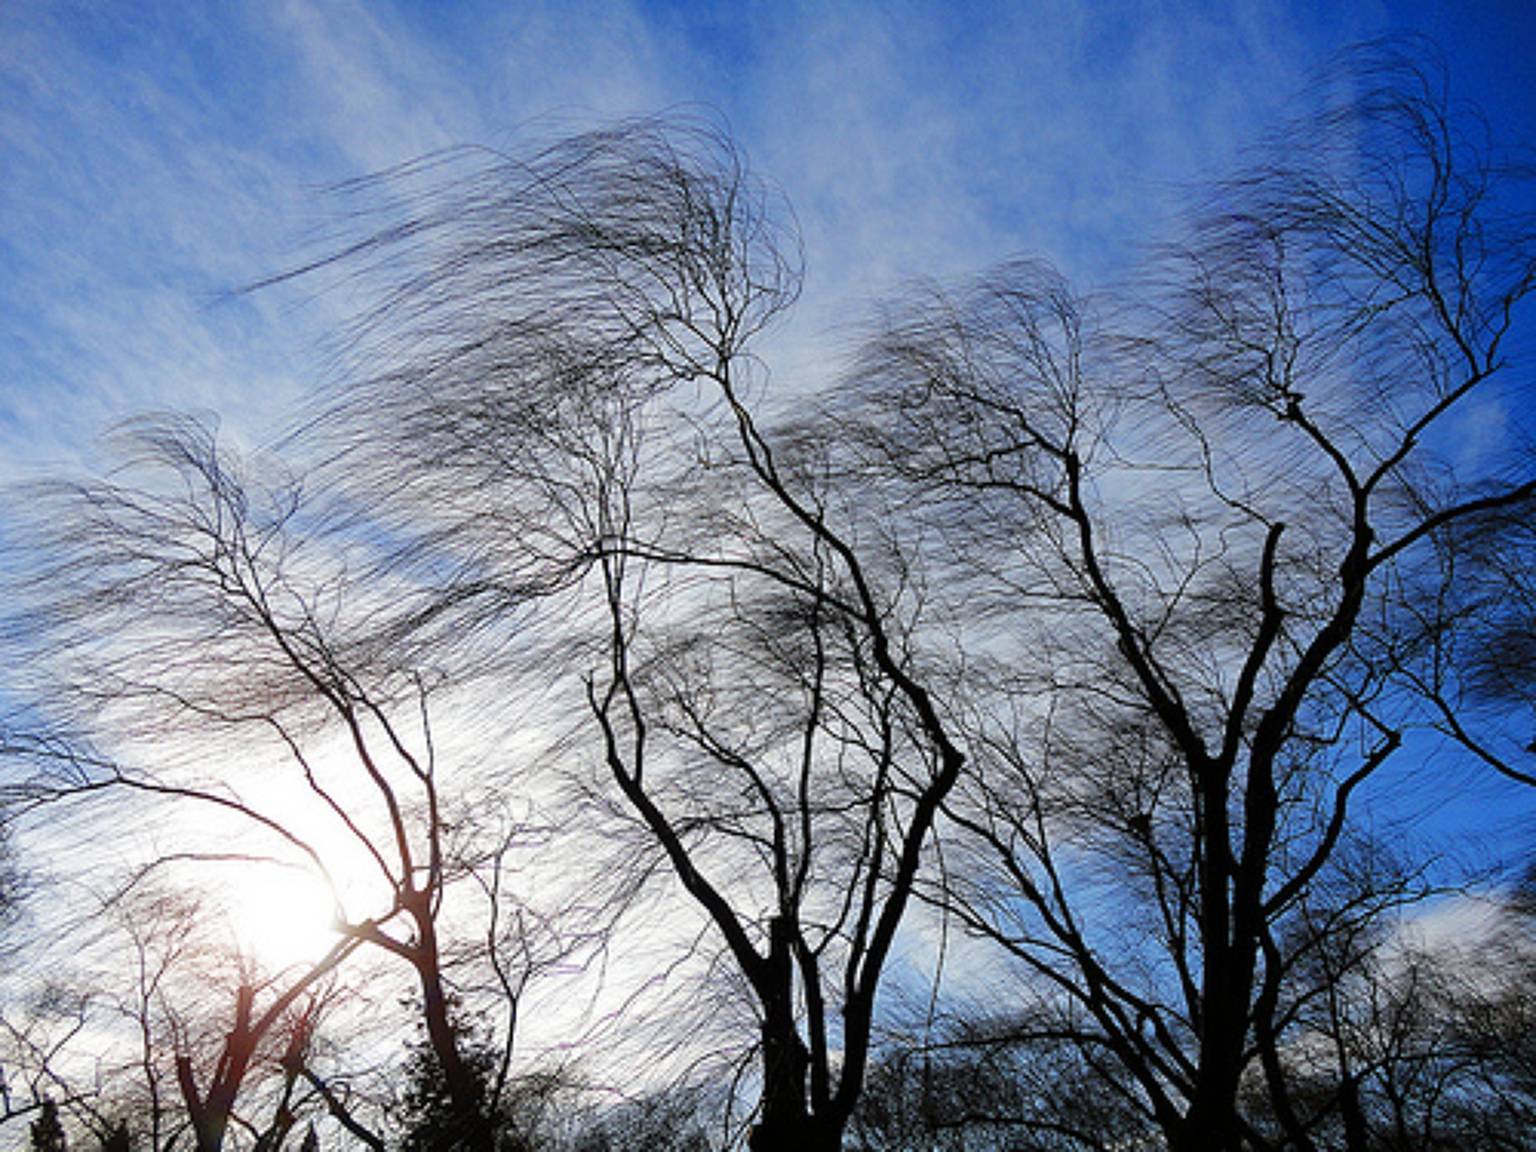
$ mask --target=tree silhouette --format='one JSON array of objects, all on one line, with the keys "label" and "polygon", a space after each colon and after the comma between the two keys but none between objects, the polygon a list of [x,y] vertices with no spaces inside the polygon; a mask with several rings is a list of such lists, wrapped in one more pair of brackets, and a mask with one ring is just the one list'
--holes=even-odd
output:
[{"label": "tree silhouette", "polygon": [[1512,520],[1529,521],[1536,488],[1528,457],[1462,452],[1463,421],[1525,393],[1509,364],[1515,320],[1536,279],[1536,239],[1499,164],[1460,130],[1437,76],[1410,60],[1372,49],[1347,72],[1351,98],[1279,136],[1256,166],[1221,184],[1128,300],[1084,300],[1040,263],[1010,264],[961,292],[927,291],[895,310],[836,402],[855,484],[871,471],[905,503],[907,532],[930,540],[931,585],[947,596],[965,682],[972,775],[947,810],[976,846],[965,882],[942,895],[971,930],[988,935],[1055,990],[1087,1050],[1121,1065],[1174,1150],[1265,1146],[1238,1101],[1249,1077],[1261,1077],[1288,1146],[1314,1147],[1278,1063],[1288,1023],[1279,1006],[1293,967],[1286,932],[1307,894],[1336,867],[1356,796],[1396,761],[1409,734],[1446,725],[1457,713],[1423,688],[1422,661],[1456,648],[1486,625],[1488,601],[1457,595],[1458,555]]},{"label": "tree silhouette", "polygon": [[62,1124],[59,1118],[57,1105],[50,1099],[44,1101],[38,1118],[31,1124],[30,1131],[32,1152],[67,1152],[67,1142]]},{"label": "tree silhouette", "polygon": [[[1428,748],[1455,748],[1514,784],[1534,780],[1516,722],[1529,706],[1530,532],[1536,489],[1518,321],[1536,281],[1528,170],[1503,163],[1421,57],[1378,45],[1361,51],[1314,93],[1319,111],[1262,143],[1236,175],[1213,186],[1129,286],[1083,295],[1043,261],[1014,260],[962,286],[918,285],[883,309],[840,372],[786,387],[769,376],[767,334],[798,297],[802,266],[792,213],[720,128],[684,117],[627,121],[519,154],[454,149],[345,186],[339,246],[294,276],[336,277],[368,301],[343,346],[344,377],[291,440],[314,466],[302,483],[265,460],[252,472],[197,420],[145,419],[123,435],[134,472],[35,493],[18,618],[36,712],[65,731],[3,746],[41,769],[13,793],[23,812],[110,795],[230,816],[288,858],[324,874],[342,842],[367,862],[373,915],[339,914],[326,974],[367,945],[406,963],[416,984],[424,1040],[411,1050],[396,1132],[375,1132],[294,1047],[271,1140],[301,1122],[287,1103],[305,1084],[362,1143],[478,1149],[561,1137],[517,1122],[510,1053],[524,981],[545,962],[501,880],[520,826],[484,836],[489,801],[549,805],[545,884],[589,889],[550,917],[551,937],[606,949],[702,927],[696,943],[650,981],[704,980],[645,1067],[659,1081],[696,1072],[707,1013],[717,1014],[731,1077],[720,1099],[753,1098],[739,1135],[754,1152],[941,1145],[1070,1149],[1162,1143],[1174,1152],[1269,1152],[1504,1140],[1529,1113],[1524,1000],[1509,981],[1467,984],[1401,946],[1408,913],[1435,892],[1414,856],[1387,853],[1360,820],[1361,799]],[[977,1013],[929,992],[936,1031],[909,1045],[882,1034],[882,994],[930,977],[933,918],[1016,983]],[[593,1146],[707,1139],[644,1081],[625,1092],[657,1107],[613,1110],[583,1132]],[[256,779],[209,757],[260,739],[286,759],[301,801],[270,810]],[[444,910],[457,891],[478,893],[491,919],[462,962]],[[459,995],[492,988],[503,1013],[492,1048]],[[231,1070],[262,1017],[247,997],[226,1037]],[[238,1076],[182,1086],[192,1117]],[[437,718],[452,700],[467,732],[444,740]],[[541,1102],[559,1097],[557,1078],[521,1084]]]},{"label": "tree silhouette", "polygon": [[[449,886],[501,861],[483,845],[462,853],[449,828],[457,812],[441,789],[425,677],[391,663],[387,639],[372,629],[362,608],[350,615],[344,560],[323,553],[318,531],[306,531],[298,483],[275,474],[258,486],[208,428],[194,420],[164,418],[121,429],[118,445],[138,479],[51,485],[34,492],[30,568],[19,587],[25,609],[23,638],[33,654],[53,735],[6,734],[6,750],[36,770],[11,790],[14,804],[35,812],[124,796],[229,821],[215,834],[255,837],[257,845],[235,858],[253,866],[295,863],[334,884],[332,865],[349,851],[369,869],[373,915],[349,917],[336,890],[335,945],[280,984],[267,1005],[257,1008],[254,986],[243,987],[211,1083],[198,1085],[191,1060],[178,1061],[177,1080],[204,1152],[221,1147],[244,1076],[263,1039],[311,987],[366,945],[408,964],[419,987],[421,1016],[457,1108],[465,1117],[483,1114],[485,1084],[464,1062],[449,1015],[448,950],[438,922]],[[223,757],[235,745],[250,753],[258,740],[286,763],[297,788],[284,808],[270,798],[274,778]],[[188,844],[142,863],[144,871],[230,858],[229,850]],[[482,1121],[466,1147],[490,1147],[489,1123]],[[521,976],[500,966],[502,990],[515,996]],[[491,878],[480,876],[493,903],[507,899]],[[493,953],[508,943],[493,932],[486,945]],[[492,964],[521,963],[510,956],[490,957]]]},{"label": "tree silhouette", "polygon": [[[586,698],[607,772],[649,848],[706,916],[755,1009],[762,1101],[752,1146],[835,1148],[859,1095],[875,1018],[875,998],[939,811],[964,761],[908,643],[922,598],[905,584],[903,562],[879,537],[860,537],[813,456],[779,452],[757,418],[755,338],[798,294],[798,242],[773,194],[751,176],[731,142],[706,124],[638,121],[564,141],[525,160],[472,151],[433,158],[351,191],[407,205],[405,217],[363,237],[339,259],[350,276],[382,282],[381,303],[357,333],[367,372],[313,428],[349,506],[366,510],[371,532],[403,543],[383,557],[383,571],[416,575],[425,592],[394,625],[424,648],[513,683],[563,665]],[[528,645],[530,613],[560,611],[546,645]]]}]

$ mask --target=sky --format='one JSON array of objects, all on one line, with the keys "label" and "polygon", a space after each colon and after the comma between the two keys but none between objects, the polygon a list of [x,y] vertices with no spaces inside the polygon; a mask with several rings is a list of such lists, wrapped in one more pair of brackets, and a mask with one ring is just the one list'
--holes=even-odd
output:
[{"label": "sky", "polygon": [[[0,482],[93,463],[99,432],[146,409],[218,414],[229,434],[255,444],[282,434],[325,378],[327,341],[348,313],[347,298],[296,283],[247,294],[236,290],[302,262],[327,224],[327,187],[448,146],[479,143],[503,148],[631,115],[680,110],[721,118],[760,174],[784,190],[805,236],[807,286],[774,367],[776,378],[823,374],[848,345],[871,300],[914,276],[958,277],[1015,254],[1047,256],[1084,288],[1127,272],[1195,184],[1226,171],[1290,109],[1311,76],[1347,45],[1385,35],[1428,35],[1445,55],[1456,94],[1481,106],[1498,141],[1536,146],[1536,1],[1522,0],[1401,3],[1241,0],[1229,3],[1039,0],[987,3],[847,2],[481,2],[0,0]],[[1506,793],[1468,776],[1448,803],[1447,827],[1481,823]],[[1504,810],[1506,821],[1530,818],[1528,798]]]},{"label": "sky", "polygon": [[[988,3],[700,3],[689,0],[453,3],[280,0],[246,3],[0,0],[0,483],[96,463],[98,435],[116,421],[153,409],[217,415],[228,437],[260,444],[290,428],[326,377],[326,345],[348,315],[348,299],[301,283],[246,294],[237,290],[312,255],[334,207],[328,187],[447,146],[478,143],[506,148],[629,115],[681,110],[723,120],[760,175],[783,188],[805,237],[807,287],[772,364],[778,381],[824,375],[848,348],[873,299],[914,276],[959,277],[1016,254],[1046,256],[1084,288],[1129,271],[1194,186],[1229,169],[1288,111],[1312,76],[1346,45],[1381,36],[1427,36],[1446,57],[1455,95],[1481,107],[1498,142],[1536,147],[1536,5],[1522,0],[1334,4],[1271,0],[1129,3],[1040,0]],[[1494,800],[1496,785],[1469,783],[1447,801],[1475,824]]]},{"label": "sky", "polygon": [[231,291],[302,260],[328,217],[327,186],[451,145],[506,146],[625,115],[682,109],[722,118],[759,171],[787,193],[805,236],[809,278],[777,372],[792,375],[822,371],[875,296],[912,277],[962,275],[1014,254],[1046,255],[1083,286],[1129,268],[1191,184],[1225,169],[1290,106],[1309,76],[1346,44],[1386,34],[1428,34],[1446,54],[1458,93],[1481,103],[1501,138],[1536,140],[1531,61],[1536,59],[1536,8],[1519,0],[1458,3],[1009,3],[364,3],[359,0],[202,3],[7,0],[0,4],[0,480],[91,459],[101,429],[137,411],[172,408],[219,414],[228,433],[263,441],[286,425],[323,375],[325,341],[346,313],[346,300],[297,286],[240,296]]},{"label": "sky", "polygon": [[[0,483],[96,463],[98,436],[116,421],[153,409],[217,415],[227,437],[260,444],[290,428],[326,378],[327,343],[349,315],[346,295],[299,283],[245,294],[237,290],[311,256],[335,209],[327,188],[447,146],[478,143],[504,148],[632,115],[680,110],[723,120],[759,174],[783,188],[805,237],[806,289],[772,364],[777,382],[813,379],[835,368],[877,296],[914,277],[959,277],[1016,254],[1048,257],[1082,288],[1130,271],[1194,186],[1229,169],[1289,111],[1312,76],[1347,45],[1382,36],[1427,36],[1445,56],[1456,96],[1481,107],[1498,142],[1536,147],[1536,5],[1522,0],[1335,4],[1272,0],[1125,3],[1040,0],[989,3],[841,2],[705,4],[688,0],[460,2],[262,0],[250,3],[0,0]],[[1483,822],[1498,785],[1467,780],[1446,801],[1465,825]]]}]

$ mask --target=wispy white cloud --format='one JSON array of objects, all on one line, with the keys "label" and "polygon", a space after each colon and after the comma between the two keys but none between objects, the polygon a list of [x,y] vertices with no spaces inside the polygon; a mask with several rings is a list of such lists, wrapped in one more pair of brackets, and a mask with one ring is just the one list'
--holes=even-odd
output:
[{"label": "wispy white cloud", "polygon": [[[154,406],[214,410],[244,439],[272,436],[290,420],[316,373],[314,348],[344,311],[347,301],[289,288],[229,299],[223,293],[298,260],[306,229],[324,219],[318,188],[452,143],[502,144],[612,117],[698,104],[724,113],[761,173],[785,188],[804,230],[811,275],[802,313],[779,347],[791,358],[785,377],[828,370],[828,334],[875,295],[914,275],[957,276],[1019,251],[1046,254],[1082,282],[1122,270],[1179,199],[1179,185],[1229,165],[1337,45],[1388,26],[1390,13],[1349,16],[1342,27],[1277,0],[1225,4],[929,3],[744,5],[735,10],[681,3],[388,4],[357,1],[93,6],[14,0],[0,6],[0,481],[50,461],[86,456],[103,424]],[[978,950],[953,942],[947,977],[960,992],[988,990],[996,975]],[[1471,54],[1496,58],[1501,44],[1468,33]],[[915,920],[910,938],[931,944],[933,923]]]},{"label": "wispy white cloud", "polygon": [[504,143],[563,124],[693,104],[722,110],[764,173],[784,186],[804,225],[811,270],[797,358],[814,359],[809,341],[870,295],[914,274],[955,275],[1020,250],[1048,254],[1081,279],[1124,265],[1186,180],[1227,163],[1340,40],[1403,21],[1399,12],[1358,15],[1342,30],[1273,0],[1227,5],[1099,5],[1050,0],[1027,4],[749,5],[727,10],[689,3],[412,5],[288,0],[272,5],[50,5],[23,0],[0,11],[0,438],[11,461],[78,453],[100,423],[146,405],[220,408],[234,424],[267,429],[301,395],[314,337],[335,322],[331,301],[274,293],[213,305],[217,293],[292,262],[305,229],[319,217],[315,187],[457,142]]}]

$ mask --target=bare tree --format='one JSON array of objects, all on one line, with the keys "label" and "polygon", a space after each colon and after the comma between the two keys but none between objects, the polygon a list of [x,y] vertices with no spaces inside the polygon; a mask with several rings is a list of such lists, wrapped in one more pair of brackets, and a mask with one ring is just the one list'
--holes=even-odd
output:
[{"label": "bare tree", "polygon": [[[114,1138],[137,1140],[152,1152],[168,1152],[190,1137],[201,1147],[219,1146],[231,1125],[258,1129],[251,1117],[269,1105],[277,1052],[311,1036],[334,964],[325,960],[262,976],[223,939],[207,893],[171,891],[142,874],[97,901],[81,890],[62,897],[66,884],[38,886],[50,904],[74,906],[68,917],[42,916],[35,936],[20,949],[27,963],[19,990],[32,1006],[7,1023],[7,1065],[26,1074],[36,1097],[46,1090],[75,1129],[108,1145]],[[50,973],[42,995],[26,996],[28,970]],[[286,1112],[292,1093],[279,1093],[275,1111]]]},{"label": "bare tree", "polygon": [[[1320,979],[1310,1003],[1297,1006],[1297,1037],[1281,1054],[1318,1145],[1365,1152],[1381,1149],[1519,1148],[1526,1142],[1536,1111],[1536,1064],[1530,1038],[1533,939],[1528,916],[1509,895],[1485,895],[1447,900],[1406,920],[1357,918],[1365,933],[1386,937],[1372,948],[1342,933],[1313,957]],[[1426,936],[1437,917],[1462,920],[1460,938]]]},{"label": "bare tree", "polygon": [[998,1015],[993,1005],[955,1005],[944,1031],[925,1040],[887,1045],[852,1124],[852,1146],[863,1152],[1098,1152],[1147,1144],[1154,1136],[1145,1116],[1128,1094],[1125,1079],[1076,1043],[1061,1021],[1046,1016]]},{"label": "bare tree", "polygon": [[401,547],[384,558],[391,573],[417,573],[434,591],[402,625],[419,642],[511,687],[556,665],[556,680],[584,695],[610,785],[648,845],[640,877],[662,864],[703,913],[756,1013],[762,1094],[753,1147],[836,1148],[864,1081],[878,990],[941,804],[963,763],[909,641],[923,602],[898,553],[839,502],[815,446],[776,443],[765,427],[755,338],[797,296],[799,247],[785,210],[711,125],[641,120],[566,140],[523,159],[473,151],[432,158],[353,189],[366,233],[331,266],[378,288],[379,306],[357,328],[360,376],[314,428],[352,505]]},{"label": "bare tree", "polygon": [[[26,738],[11,732],[5,750],[36,768],[10,792],[22,810],[51,812],[109,797],[161,813],[191,812],[219,841],[183,823],[182,842],[143,864],[152,870],[232,860],[257,868],[268,862],[303,867],[334,885],[336,942],[327,954],[284,983],[269,1005],[258,1009],[254,987],[242,987],[220,1059],[202,1085],[190,1060],[177,1062],[177,1079],[202,1150],[219,1148],[245,1073],[264,1036],[321,980],[363,945],[407,963],[417,984],[422,1021],[462,1121],[464,1147],[490,1148],[485,1094],[495,1088],[465,1063],[451,1018],[450,947],[441,934],[450,887],[480,866],[457,849],[457,805],[468,800],[469,773],[456,801],[443,792],[428,705],[431,679],[391,661],[387,637],[372,625],[389,590],[373,586],[371,603],[348,580],[344,557],[326,551],[301,502],[301,485],[273,470],[271,484],[254,486],[208,428],[188,419],[147,420],[122,431],[119,444],[135,479],[51,485],[35,493],[31,569],[19,583],[27,608],[17,633],[40,671],[39,712],[68,737]],[[499,989],[516,999],[519,959],[506,954]],[[486,872],[493,904],[508,899]]]},{"label": "bare tree", "polygon": [[34,990],[25,1003],[8,1002],[6,1013],[0,1016],[0,1124],[15,1125],[36,1120],[45,1107],[88,1105],[87,1091],[67,1077],[62,1056],[83,1029],[88,1016],[88,1004],[50,984]]},{"label": "bare tree", "polygon": [[[715,126],[684,120],[627,122],[520,156],[457,149],[343,188],[352,215],[337,254],[305,270],[375,294],[342,350],[346,381],[297,438],[323,461],[324,516],[290,482],[253,486],[205,428],[183,421],[141,423],[129,441],[157,479],[51,488],[37,504],[47,562],[29,581],[31,651],[55,679],[33,695],[114,744],[100,757],[70,752],[21,795],[30,803],[123,794],[228,813],[322,872],[332,849],[198,754],[143,746],[198,732],[265,735],[295,769],[300,796],[368,866],[380,896],[372,917],[340,915],[338,953],[370,943],[412,968],[452,1133],[486,1151],[508,1078],[511,1023],[494,1074],[464,1051],[441,929],[451,879],[468,875],[499,909],[502,852],[457,851],[432,719],[441,677],[469,690],[499,759],[522,752],[508,728],[536,729],[593,802],[566,818],[607,845],[608,889],[629,900],[667,876],[708,930],[710,976],[755,1017],[733,1048],[759,1088],[748,1144],[756,1150],[840,1148],[876,1058],[877,1003],[915,899],[942,910],[1033,974],[1033,999],[1012,1016],[1011,1075],[1050,1084],[1082,1072],[1113,1093],[1117,1133],[1157,1131],[1174,1151],[1317,1147],[1362,1081],[1344,1044],[1322,1099],[1297,1071],[1294,1046],[1334,990],[1364,968],[1354,916],[1386,916],[1400,890],[1370,883],[1342,902],[1356,802],[1419,735],[1440,732],[1516,782],[1529,770],[1484,724],[1521,693],[1524,568],[1489,564],[1491,541],[1520,543],[1536,499],[1530,455],[1465,448],[1480,418],[1520,397],[1513,326],[1536,279],[1536,235],[1506,190],[1519,180],[1465,127],[1432,68],[1376,48],[1322,90],[1323,109],[1210,194],[1132,290],[1088,299],[1040,262],[1014,261],[964,289],[923,288],[889,309],[846,375],[825,391],[770,392],[761,338],[799,293],[799,245],[788,210]],[[1022,1140],[1093,1147],[1085,1119],[1065,1101],[1032,1111]],[[532,953],[513,963],[495,923],[475,954],[514,1014]]]},{"label": "bare tree", "polygon": [[974,784],[947,809],[991,871],[954,891],[953,908],[1048,983],[1084,1023],[1083,1043],[1122,1066],[1173,1149],[1227,1149],[1270,1145],[1238,1106],[1246,1081],[1262,1079],[1291,1147],[1313,1147],[1275,1064],[1286,925],[1336,858],[1357,794],[1397,759],[1409,733],[1454,721],[1410,676],[1429,644],[1448,650],[1471,621],[1432,607],[1452,589],[1448,550],[1472,528],[1531,514],[1536,487],[1527,459],[1463,447],[1481,406],[1519,397],[1523,382],[1508,362],[1516,316],[1536,280],[1536,240],[1502,169],[1458,118],[1433,70],[1375,48],[1334,79],[1346,96],[1272,141],[1256,166],[1218,187],[1191,219],[1188,242],[1163,254],[1129,297],[1084,300],[1041,264],[1011,264],[958,294],[933,289],[895,310],[841,397],[837,414],[860,449],[852,463],[902,494],[932,561],[971,670],[966,682]]}]

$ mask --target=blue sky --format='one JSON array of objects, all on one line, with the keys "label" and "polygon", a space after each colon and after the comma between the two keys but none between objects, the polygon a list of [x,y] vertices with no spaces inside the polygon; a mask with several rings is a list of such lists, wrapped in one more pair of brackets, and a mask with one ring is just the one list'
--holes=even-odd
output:
[{"label": "blue sky", "polygon": [[[228,291],[299,261],[326,220],[325,186],[460,142],[501,146],[621,115],[693,106],[723,116],[759,171],[786,191],[806,237],[808,286],[774,367],[780,380],[827,371],[871,297],[913,275],[960,275],[1016,253],[1045,254],[1082,286],[1129,269],[1192,183],[1223,171],[1291,106],[1310,75],[1346,44],[1385,34],[1426,33],[1445,51],[1457,95],[1481,104],[1498,140],[1536,146],[1536,3],[1099,3],[1029,0],[1012,3],[430,3],[286,0],[221,4],[0,1],[0,481],[93,458],[95,435],[113,421],[149,408],[218,412],[228,433],[255,442],[279,434],[323,372],[325,339],[348,309],[345,297],[297,286],[232,297]],[[1437,780],[1446,828],[1481,826],[1496,842],[1528,818],[1532,800],[1441,761],[1401,783],[1406,792]]]},{"label": "blue sky", "polygon": [[[0,481],[92,460],[95,435],[115,420],[155,407],[217,412],[233,435],[257,442],[282,432],[323,373],[325,343],[349,302],[299,285],[231,297],[231,290],[301,261],[327,220],[324,187],[456,143],[504,145],[621,115],[689,107],[723,116],[759,172],[784,188],[805,234],[808,286],[773,369],[780,379],[828,371],[870,298],[913,275],[961,275],[1017,253],[1046,255],[1083,286],[1130,269],[1193,183],[1224,171],[1288,109],[1311,75],[1347,44],[1386,34],[1426,33],[1445,51],[1456,93],[1483,106],[1497,140],[1536,147],[1536,0],[1397,3],[1020,1],[1009,3],[384,2],[297,0],[206,2],[0,0]],[[1430,828],[1479,831],[1493,849],[1529,845],[1536,799],[1444,758],[1392,779],[1381,810],[1418,810],[1425,794],[1445,798]]]},{"label": "blue sky", "polygon": [[8,0],[0,6],[0,476],[86,456],[103,424],[149,406],[221,412],[227,428],[261,439],[281,425],[317,374],[318,351],[346,301],[293,290],[229,300],[223,292],[293,263],[325,216],[323,186],[457,142],[509,145],[562,124],[582,126],[616,115],[698,105],[723,115],[760,170],[786,190],[805,231],[810,278],[781,373],[814,371],[869,296],[908,276],[964,273],[1016,252],[1047,254],[1082,283],[1127,267],[1189,182],[1219,171],[1285,109],[1309,74],[1346,43],[1390,32],[1427,32],[1444,47],[1460,92],[1481,102],[1503,138],[1535,139],[1530,60],[1536,59],[1536,7],[1519,1],[1446,4],[952,3],[317,3],[295,0],[219,4]]}]

